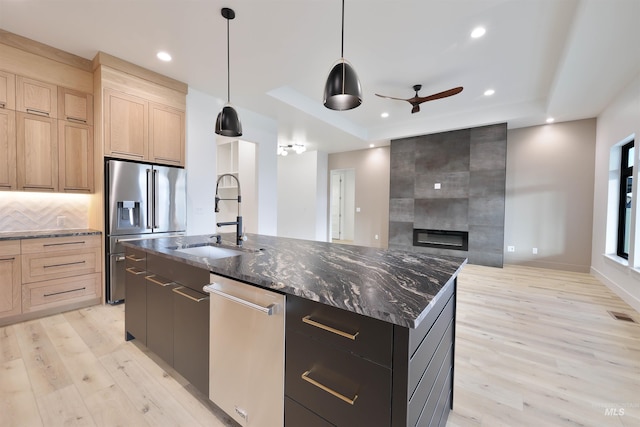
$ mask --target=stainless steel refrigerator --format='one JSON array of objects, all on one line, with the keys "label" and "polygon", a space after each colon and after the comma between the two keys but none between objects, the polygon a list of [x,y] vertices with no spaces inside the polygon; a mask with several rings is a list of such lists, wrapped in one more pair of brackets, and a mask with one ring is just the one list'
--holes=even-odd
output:
[{"label": "stainless steel refrigerator", "polygon": [[125,263],[123,241],[185,234],[186,226],[186,174],[183,168],[163,166],[117,160],[108,160],[105,165],[106,201],[106,226],[108,241],[106,255],[106,301],[112,305],[124,300]]}]

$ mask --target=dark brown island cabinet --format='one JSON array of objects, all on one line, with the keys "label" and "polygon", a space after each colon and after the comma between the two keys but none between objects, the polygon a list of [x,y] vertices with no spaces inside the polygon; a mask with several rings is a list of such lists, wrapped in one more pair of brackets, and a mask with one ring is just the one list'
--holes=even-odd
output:
[{"label": "dark brown island cabinet", "polygon": [[[415,328],[401,326],[289,294],[286,295],[284,419],[286,427],[375,427],[444,426],[453,403],[454,356],[456,297],[456,276],[452,276],[433,299]],[[164,360],[205,395],[209,396],[209,300],[201,288],[209,282],[209,270],[127,246],[126,251],[125,335],[127,340],[136,338]]]},{"label": "dark brown island cabinet", "polygon": [[125,339],[130,340],[135,338],[174,369],[200,391],[208,396],[209,386],[209,302],[208,295],[202,292],[202,287],[209,283],[209,271],[153,254],[131,248],[126,248],[125,321]]},{"label": "dark brown island cabinet", "polygon": [[288,427],[343,426],[355,427],[444,426],[453,403],[453,374],[455,323],[456,279],[452,278],[440,292],[434,305],[415,329],[395,325],[336,308],[288,295],[286,311],[285,424]]}]

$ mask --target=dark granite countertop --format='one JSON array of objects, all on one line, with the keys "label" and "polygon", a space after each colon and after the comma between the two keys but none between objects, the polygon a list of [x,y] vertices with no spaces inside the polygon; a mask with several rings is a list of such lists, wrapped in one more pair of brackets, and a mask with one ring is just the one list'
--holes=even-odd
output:
[{"label": "dark granite countertop", "polygon": [[[402,326],[416,328],[437,300],[439,291],[449,284],[466,262],[465,257],[437,256],[398,250],[389,250],[278,237],[248,234],[248,240],[244,243],[242,255],[215,260],[188,254],[175,250],[192,246],[216,242],[208,236],[185,236],[124,242],[125,246],[135,247],[198,267],[203,267],[214,273],[276,291],[301,297]],[[237,250],[232,232],[223,235],[222,247]]]},{"label": "dark granite countertop", "polygon": [[61,229],[57,230],[49,230],[27,231],[4,232],[0,232],[0,241],[7,240],[18,240],[38,238],[44,238],[63,237],[72,236],[95,235],[102,235],[101,231],[90,229]]}]

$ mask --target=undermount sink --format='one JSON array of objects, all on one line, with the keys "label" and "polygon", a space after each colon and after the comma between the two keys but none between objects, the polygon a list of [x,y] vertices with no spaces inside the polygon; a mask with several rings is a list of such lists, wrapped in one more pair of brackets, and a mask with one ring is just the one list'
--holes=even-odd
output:
[{"label": "undermount sink", "polygon": [[241,251],[209,245],[201,245],[199,246],[194,246],[185,248],[177,249],[176,247],[175,251],[191,255],[213,259],[219,259],[237,256],[244,253]]}]

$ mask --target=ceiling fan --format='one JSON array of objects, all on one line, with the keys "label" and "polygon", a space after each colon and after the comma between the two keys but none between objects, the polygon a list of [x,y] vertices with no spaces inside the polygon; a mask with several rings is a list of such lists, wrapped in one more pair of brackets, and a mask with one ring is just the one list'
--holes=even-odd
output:
[{"label": "ceiling fan", "polygon": [[374,95],[385,98],[396,100],[406,101],[410,103],[413,107],[411,113],[415,113],[420,111],[420,104],[424,102],[435,100],[455,95],[459,93],[463,90],[463,87],[458,87],[424,97],[420,97],[418,94],[422,87],[422,85],[418,84],[413,86],[413,90],[416,92],[414,97],[407,99],[399,98],[377,94]]}]

